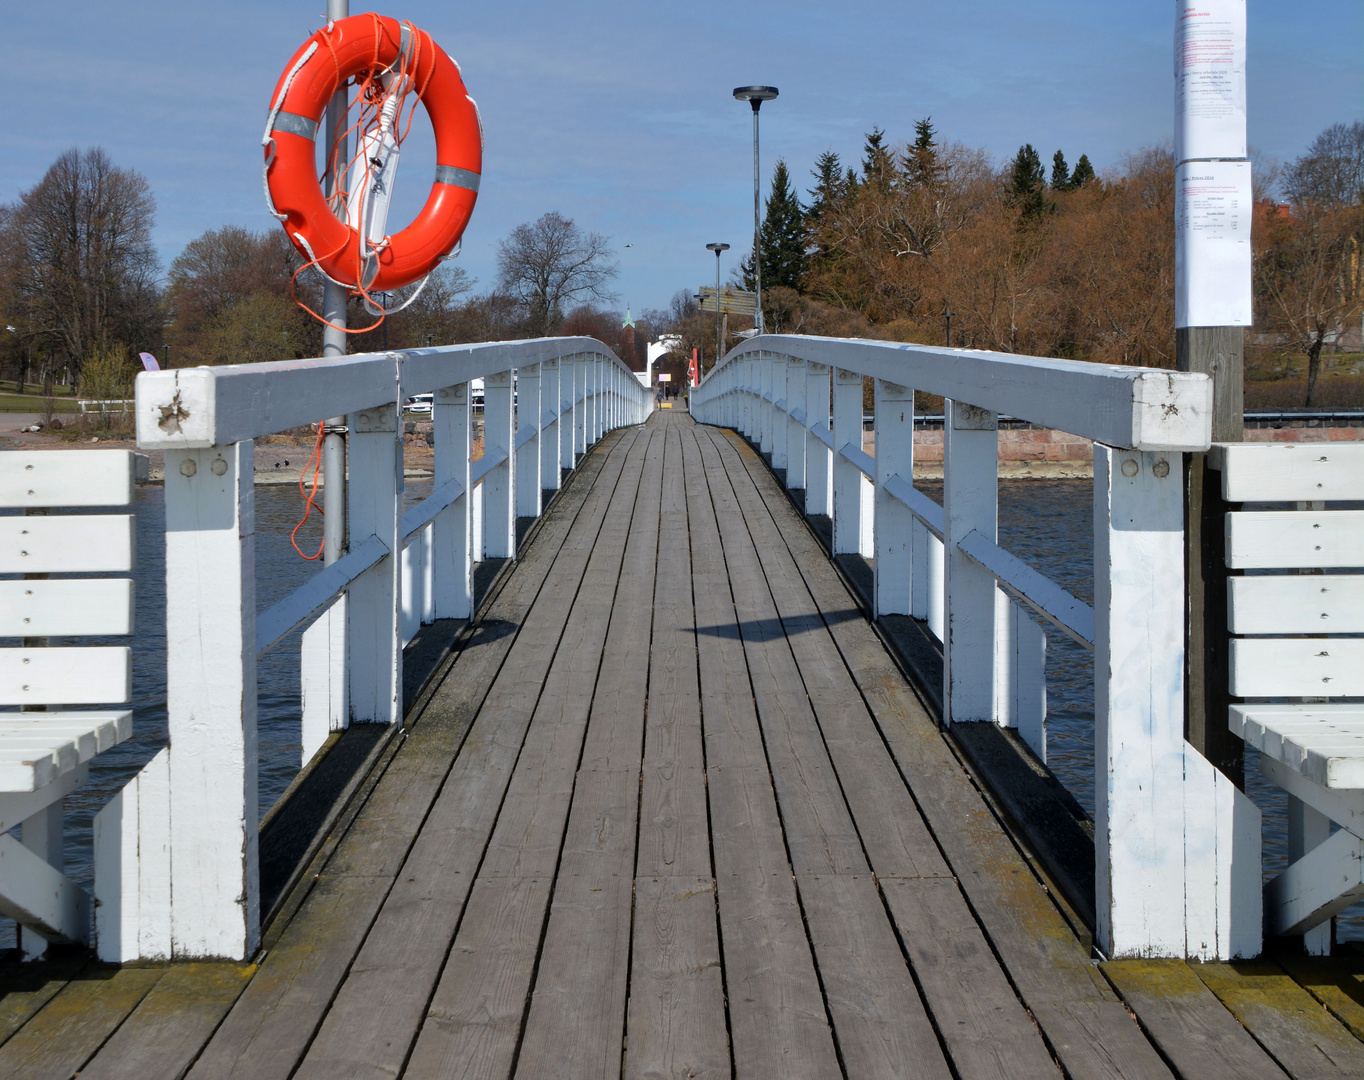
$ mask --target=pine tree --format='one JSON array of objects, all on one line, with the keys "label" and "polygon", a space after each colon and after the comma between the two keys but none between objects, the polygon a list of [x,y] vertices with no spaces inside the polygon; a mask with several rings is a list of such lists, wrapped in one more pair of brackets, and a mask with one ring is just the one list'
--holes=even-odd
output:
[{"label": "pine tree", "polygon": [[877,126],[867,135],[864,148],[863,171],[864,182],[869,186],[875,186],[887,191],[893,185],[894,169],[892,157],[884,142],[884,131]]},{"label": "pine tree", "polygon": [[1070,179],[1070,186],[1072,190],[1082,187],[1096,179],[1096,175],[1087,156],[1083,153],[1078,160]]},{"label": "pine tree", "polygon": [[834,151],[826,151],[819,156],[812,174],[816,181],[816,186],[808,191],[811,201],[807,216],[810,224],[815,225],[828,213],[840,204],[847,189],[846,180],[842,172],[839,156]]},{"label": "pine tree", "polygon": [[[762,282],[765,289],[781,286],[799,289],[805,261],[805,210],[791,184],[788,169],[784,161],[779,159],[774,169],[772,185],[760,234]],[[751,251],[739,268],[746,289],[754,289],[755,282]]]},{"label": "pine tree", "polygon": [[936,133],[931,121],[931,117],[927,117],[915,123],[915,140],[906,151],[903,162],[906,179],[912,184],[929,188],[937,186],[941,178],[941,168],[937,157],[935,137]]},{"label": "pine tree", "polygon": [[1035,220],[1047,213],[1051,206],[1046,197],[1045,173],[1038,153],[1030,143],[1021,147],[1012,164],[1011,174],[1006,186],[1009,201],[1019,209],[1022,218],[1026,221]]},{"label": "pine tree", "polygon": [[1059,149],[1054,153],[1050,184],[1053,191],[1067,191],[1072,189],[1072,183],[1069,167],[1061,150]]}]

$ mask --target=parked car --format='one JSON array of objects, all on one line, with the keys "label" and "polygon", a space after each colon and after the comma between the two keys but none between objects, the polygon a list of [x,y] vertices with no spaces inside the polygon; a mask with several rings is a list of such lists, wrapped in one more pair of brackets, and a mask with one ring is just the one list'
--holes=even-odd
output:
[{"label": "parked car", "polygon": [[404,413],[421,414],[428,414],[432,412],[434,396],[432,393],[421,393],[408,398],[403,409]]}]

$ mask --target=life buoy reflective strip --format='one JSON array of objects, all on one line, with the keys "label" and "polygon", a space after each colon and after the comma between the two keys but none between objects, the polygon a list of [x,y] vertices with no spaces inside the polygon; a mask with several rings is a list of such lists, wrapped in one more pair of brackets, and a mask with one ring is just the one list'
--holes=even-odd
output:
[{"label": "life buoy reflective strip", "polygon": [[[391,18],[363,14],[336,21],[312,35],[293,56],[276,86],[264,138],[266,188],[271,208],[300,252],[336,282],[364,292],[391,291],[423,278],[455,249],[472,213],[481,177],[482,131],[477,106],[467,92],[457,66],[426,32]],[[338,86],[357,75],[398,67],[400,59],[415,91],[426,109],[435,135],[437,167],[430,195],[414,222],[377,245],[366,245],[357,230],[336,215],[325,196],[317,176],[315,142],[326,107]]]}]

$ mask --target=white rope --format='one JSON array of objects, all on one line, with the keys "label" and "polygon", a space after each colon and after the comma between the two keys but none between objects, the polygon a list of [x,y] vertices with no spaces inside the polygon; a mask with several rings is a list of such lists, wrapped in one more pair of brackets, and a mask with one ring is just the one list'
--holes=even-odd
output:
[{"label": "white rope", "polygon": [[290,234],[301,244],[308,254],[310,266],[317,269],[328,280],[337,285],[348,290],[354,286],[338,281],[330,276],[321,266],[306,238],[299,231]]},{"label": "white rope", "polygon": [[263,167],[263,183],[268,211],[273,217],[282,222],[287,220],[287,215],[281,214],[277,211],[269,188],[268,179],[269,168],[275,157],[275,148],[272,134],[275,121],[292,82],[298,73],[316,51],[319,45],[313,40],[305,52],[289,71],[268,116],[261,146],[268,148],[269,154]]}]

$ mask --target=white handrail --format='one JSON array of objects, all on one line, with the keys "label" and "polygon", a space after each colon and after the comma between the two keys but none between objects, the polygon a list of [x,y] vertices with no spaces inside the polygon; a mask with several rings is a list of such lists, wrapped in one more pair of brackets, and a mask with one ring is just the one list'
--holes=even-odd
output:
[{"label": "white handrail", "polygon": [[[942,647],[944,723],[989,721],[1013,727],[1045,761],[1045,636],[1027,612],[1035,612],[1095,654],[1096,692],[1096,859],[1098,940],[1107,954],[1229,959],[1246,935],[1231,932],[1233,914],[1221,861],[1248,829],[1244,797],[1184,740],[1183,454],[1209,448],[1212,382],[1206,375],[888,342],[765,334],[734,348],[690,393],[690,411],[701,422],[733,427],[746,436],[802,495],[806,514],[832,518],[832,554],[871,556],[873,613],[923,619]],[[998,414],[1083,436],[1095,445],[1095,604],[1090,606],[997,544]],[[944,397],[943,505],[914,489],[914,392]],[[875,455],[863,451],[863,382],[875,380]]]}]

